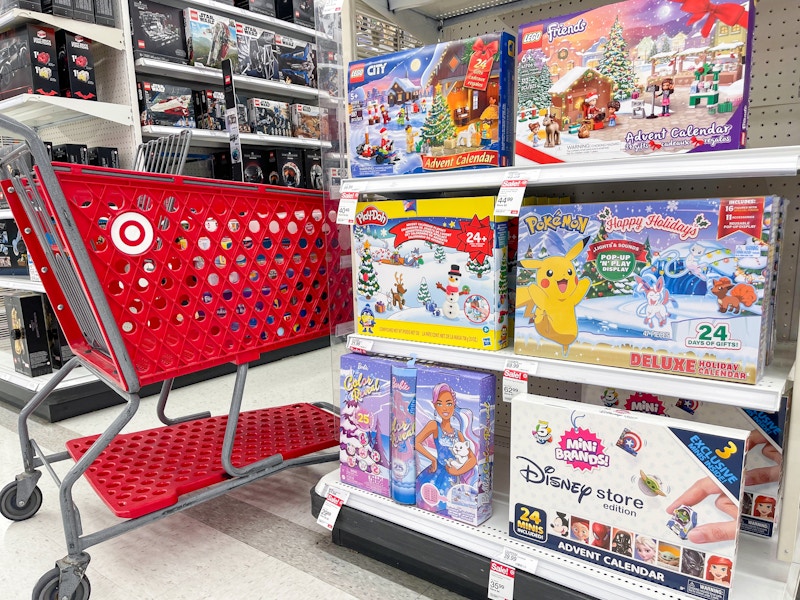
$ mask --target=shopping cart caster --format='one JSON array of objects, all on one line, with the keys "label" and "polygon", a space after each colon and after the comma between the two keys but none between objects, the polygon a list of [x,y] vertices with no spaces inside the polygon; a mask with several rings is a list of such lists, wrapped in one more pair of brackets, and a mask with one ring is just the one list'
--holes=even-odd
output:
[{"label": "shopping cart caster", "polygon": [[42,495],[41,491],[38,487],[34,487],[30,496],[23,506],[18,505],[17,498],[18,482],[14,481],[5,486],[0,493],[0,514],[9,520],[18,521],[23,521],[30,518],[36,514],[41,507],[42,503]]},{"label": "shopping cart caster", "polygon": [[88,600],[90,596],[91,590],[90,582],[86,576],[82,577],[75,592],[68,598],[59,594],[60,576],[60,570],[56,567],[43,575],[39,580],[33,590],[32,596],[32,600]]}]

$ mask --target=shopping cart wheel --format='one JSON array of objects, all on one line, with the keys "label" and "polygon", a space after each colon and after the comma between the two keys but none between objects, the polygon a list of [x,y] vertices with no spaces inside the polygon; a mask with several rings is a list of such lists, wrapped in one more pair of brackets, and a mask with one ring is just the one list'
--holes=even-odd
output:
[{"label": "shopping cart wheel", "polygon": [[[60,572],[58,568],[53,568],[41,577],[34,588],[32,595],[32,600],[66,600],[59,596],[59,580]],[[77,590],[68,600],[88,600],[90,596],[91,588],[88,578],[85,575],[81,580]]]},{"label": "shopping cart wheel", "polygon": [[18,521],[22,521],[30,518],[37,513],[42,504],[42,494],[39,488],[35,487],[28,501],[22,506],[17,505],[17,489],[18,483],[14,481],[5,486],[0,493],[0,514],[9,520]]}]

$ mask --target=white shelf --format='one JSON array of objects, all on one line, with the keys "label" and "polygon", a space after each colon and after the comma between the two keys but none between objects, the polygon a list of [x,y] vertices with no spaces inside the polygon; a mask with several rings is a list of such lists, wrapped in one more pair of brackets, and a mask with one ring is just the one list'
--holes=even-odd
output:
[{"label": "white shelf", "polygon": [[[206,67],[174,63],[145,58],[140,58],[135,61],[134,65],[137,73],[160,76],[183,81],[193,84],[209,84],[221,87],[223,83],[221,70]],[[255,92],[267,95],[300,100],[319,99],[318,89],[300,85],[288,84],[283,82],[239,75],[234,75],[234,81],[237,92]]]},{"label": "white shelf", "polygon": [[[2,347],[0,351],[0,380],[8,382],[17,387],[36,393],[48,383],[53,374],[31,377],[15,371],[13,367],[13,357],[9,347]],[[79,366],[71,371],[59,385],[57,389],[64,389],[78,387],[96,382],[98,378],[89,371]]]},{"label": "white shelf", "polygon": [[64,29],[83,36],[93,41],[118,50],[124,50],[123,30],[115,28],[34,11],[16,8],[0,15],[0,30],[5,30],[29,22],[44,23],[58,29]]},{"label": "white shelf", "polygon": [[800,145],[786,147],[750,149],[711,152],[696,154],[677,154],[574,163],[466,170],[438,173],[433,173],[352,179],[348,180],[354,189],[362,193],[386,194],[408,192],[472,191],[478,189],[497,189],[512,172],[527,178],[529,186],[585,184],[609,182],[655,181],[674,180],[683,181],[759,177],[796,176],[800,167]]},{"label": "white shelf", "polygon": [[12,276],[0,276],[0,289],[8,289],[32,291],[44,293],[45,289],[41,282],[33,282],[28,276],[22,275],[16,276],[10,275]]},{"label": "white shelf", "polygon": [[52,125],[70,119],[92,117],[130,127],[133,123],[133,115],[131,106],[72,98],[54,97],[32,94],[21,94],[16,96],[0,101],[0,112],[17,120],[33,128]]},{"label": "white shelf", "polygon": [[576,383],[615,387],[659,394],[668,389],[671,395],[689,399],[712,401],[730,405],[774,412],[779,409],[781,397],[792,372],[795,354],[793,345],[781,345],[776,352],[772,363],[766,370],[758,384],[751,385],[589,364],[553,359],[536,358],[514,354],[513,350],[487,351],[351,334],[348,338],[348,347],[358,346],[370,353],[403,356],[415,354],[418,359],[470,367],[479,366],[484,369],[503,372],[508,359],[518,360],[531,376]]},{"label": "white shelf", "polygon": [[[240,134],[242,145],[263,146],[289,146],[303,148],[315,148],[330,147],[330,143],[317,140],[282,136],[271,136],[263,134]],[[201,129],[192,129],[192,145],[202,145],[229,148],[229,136],[227,132]],[[171,135],[180,129],[175,126],[142,126],[142,137],[161,137]]]}]

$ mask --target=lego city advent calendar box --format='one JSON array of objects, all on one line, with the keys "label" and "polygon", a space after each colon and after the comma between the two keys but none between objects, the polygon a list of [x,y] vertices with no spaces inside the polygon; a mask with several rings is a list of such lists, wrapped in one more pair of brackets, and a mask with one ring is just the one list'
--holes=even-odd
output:
[{"label": "lego city advent calendar box", "polygon": [[555,163],[671,153],[692,153],[742,148],[746,141],[751,46],[755,12],[752,1],[730,2],[723,0],[683,2],[672,0],[630,0],[519,26],[517,65],[518,111],[516,117],[516,164]]},{"label": "lego city advent calendar box", "polygon": [[764,365],[771,326],[768,317],[776,257],[774,250],[782,200],[772,196],[521,207],[519,223],[514,350],[518,354],[755,384]]},{"label": "lego city advent calendar box", "polygon": [[494,197],[362,202],[358,204],[353,231],[353,265],[356,332],[365,335],[492,350],[506,347],[508,340],[507,289],[507,218],[494,216]]},{"label": "lego city advent calendar box", "polygon": [[348,77],[348,103],[350,130],[350,167],[353,178],[511,165],[513,157],[513,80],[514,39],[506,33],[492,33],[469,39],[441,43],[350,63]]},{"label": "lego city advent calendar box", "polygon": [[731,579],[737,567],[738,520],[740,516],[747,431],[677,420],[525,394],[513,398],[514,417],[511,428],[511,465],[509,497],[509,535],[602,569],[607,569],[656,587],[649,596],[668,588],[705,600],[726,600],[730,595]]}]

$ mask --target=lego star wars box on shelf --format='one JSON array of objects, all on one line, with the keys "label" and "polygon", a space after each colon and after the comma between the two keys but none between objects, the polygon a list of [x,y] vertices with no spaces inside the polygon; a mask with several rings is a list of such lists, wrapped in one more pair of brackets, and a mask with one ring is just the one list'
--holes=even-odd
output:
[{"label": "lego star wars box on shelf", "polygon": [[225,102],[224,92],[220,90],[215,90],[208,89],[204,90],[192,90],[192,100],[194,111],[194,115],[197,128],[220,131],[226,131],[225,116],[226,105]]},{"label": "lego star wars box on shelf", "polygon": [[275,34],[275,58],[277,62],[277,69],[274,78],[283,82],[311,87],[317,87],[316,43],[301,40],[285,35]]},{"label": "lego star wars box on shelf", "polygon": [[223,60],[230,59],[233,72],[237,72],[238,54],[236,24],[234,20],[227,17],[217,15],[192,8],[186,8],[184,12],[186,43],[189,63],[194,65],[220,69]]},{"label": "lego star wars box on shelf", "polygon": [[350,63],[348,74],[349,148],[352,177],[365,177],[511,165],[513,160],[513,125],[514,39],[506,33],[494,33],[458,41],[445,42]]},{"label": "lego star wars box on shelf", "polygon": [[748,444],[749,452],[745,466],[744,491],[741,513],[740,530],[758,536],[771,537],[776,530],[780,509],[782,474],[783,441],[787,423],[787,413],[791,391],[782,399],[780,410],[775,412],[747,409],[721,404],[592,385],[584,385],[582,391],[582,401],[591,404],[671,417],[684,420],[736,428],[751,432]]},{"label": "lego star wars box on shelf", "polygon": [[517,65],[516,164],[555,163],[671,153],[692,153],[742,148],[746,141],[751,45],[755,10],[752,1],[731,3],[718,0],[697,3],[668,0],[629,0],[593,9],[523,25],[519,27]]},{"label": "lego star wars box on shelf", "polygon": [[493,479],[495,398],[496,383],[494,375],[480,372],[436,367],[420,367],[417,372],[416,389],[415,443],[417,451],[416,480],[417,507],[449,518],[477,526],[491,516]]},{"label": "lego star wars box on shelf", "polygon": [[356,354],[345,354],[340,360],[340,477],[342,482],[391,498],[390,441],[392,422],[392,397],[391,393],[392,367],[402,365],[399,361]]},{"label": "lego star wars box on shelf", "polygon": [[168,6],[146,0],[130,0],[129,4],[130,8],[131,28],[133,53],[135,59],[148,58],[173,62],[184,64],[188,62],[183,12],[181,9]]},{"label": "lego star wars box on shelf", "polygon": [[246,76],[272,80],[277,78],[278,68],[277,59],[275,55],[275,33],[249,24],[236,22],[238,61],[235,73]]},{"label": "lego star wars box on shelf", "polygon": [[0,100],[25,93],[59,97],[60,91],[55,33],[53,28],[29,24],[0,33],[0,57],[2,57],[2,86],[0,86]]},{"label": "lego star wars box on shelf", "polygon": [[191,88],[145,81],[141,81],[137,86],[141,125],[173,126],[195,128],[194,109],[192,102],[192,92]]},{"label": "lego star wars box on shelf", "polygon": [[292,137],[292,127],[290,117],[290,105],[285,102],[260,98],[251,98],[247,101],[248,119],[252,133],[261,133],[274,136]]},{"label": "lego star wars box on shelf", "polygon": [[728,600],[737,560],[738,531],[748,431],[684,421],[524,394],[512,399],[514,415],[511,427],[511,476],[509,492],[509,535],[589,564],[634,578],[657,588],[668,588],[699,599]]},{"label": "lego star wars box on shelf", "polygon": [[502,348],[508,344],[507,286],[507,218],[494,216],[494,197],[401,200],[358,203],[353,231],[353,265],[356,331],[365,335],[490,350]]},{"label": "lego star wars box on shelf", "polygon": [[756,383],[763,368],[771,325],[766,317],[776,257],[773,251],[781,199],[771,196],[539,206],[523,206],[520,213],[514,350],[519,354],[745,383]]},{"label": "lego star wars box on shelf", "polygon": [[291,104],[289,108],[291,116],[292,128],[292,135],[299,138],[316,139],[320,139],[320,114],[321,110],[318,106],[303,104]]}]

